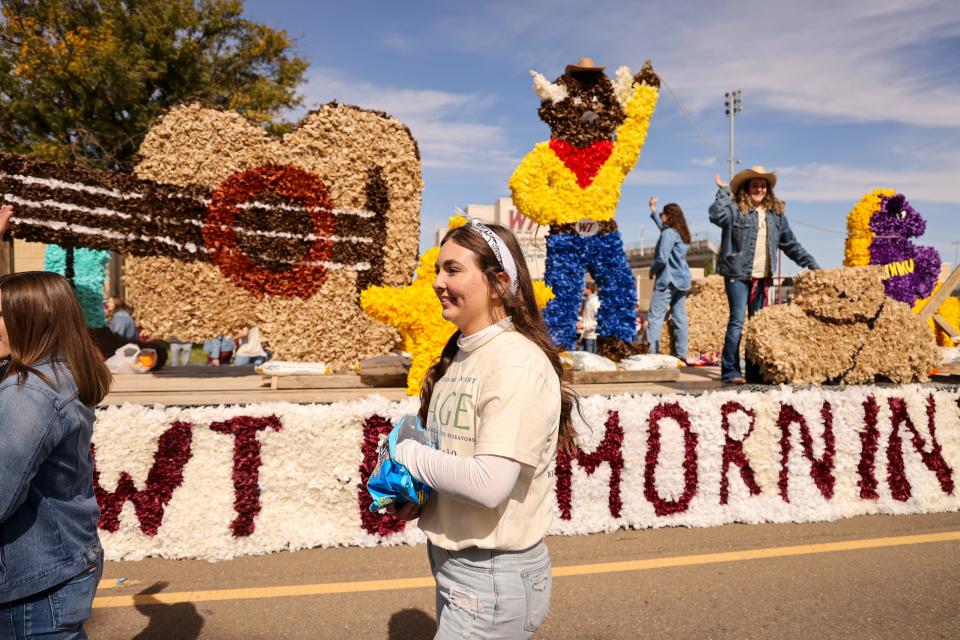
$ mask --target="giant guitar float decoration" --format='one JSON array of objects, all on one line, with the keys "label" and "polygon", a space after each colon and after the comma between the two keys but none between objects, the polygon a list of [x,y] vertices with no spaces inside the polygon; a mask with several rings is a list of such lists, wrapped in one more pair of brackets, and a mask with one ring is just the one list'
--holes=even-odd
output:
[{"label": "giant guitar float decoration", "polygon": [[142,144],[135,175],[105,172],[5,155],[0,156],[0,194],[17,209],[10,228],[16,236],[29,240],[117,251],[126,255],[124,282],[142,328],[150,335],[199,341],[258,322],[278,358],[319,359],[338,367],[387,350],[399,339],[395,331],[361,313],[358,293],[371,285],[401,286],[408,283],[418,255],[421,180],[419,151],[409,131],[402,123],[382,113],[331,103],[308,115],[294,131],[278,139],[236,113],[194,105],[175,107],[154,125]]}]

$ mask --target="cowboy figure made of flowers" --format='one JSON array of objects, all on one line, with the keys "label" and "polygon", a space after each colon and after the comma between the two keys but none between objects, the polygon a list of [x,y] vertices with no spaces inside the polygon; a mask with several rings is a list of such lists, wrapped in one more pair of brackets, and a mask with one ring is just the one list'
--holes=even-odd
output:
[{"label": "cowboy figure made of flowers", "polygon": [[532,71],[534,89],[541,100],[539,117],[551,127],[550,141],[541,142],[522,160],[510,180],[513,201],[519,211],[538,224],[549,226],[544,280],[556,296],[543,313],[555,343],[562,348],[573,348],[585,272],[589,272],[598,285],[601,305],[597,316],[601,350],[612,354],[634,352],[637,291],[633,275],[627,262],[620,233],[614,219],[622,183],[634,165],[645,142],[649,123],[658,99],[660,81],[648,60],[638,74],[632,75],[628,67],[620,67],[613,82],[587,57],[575,65],[567,65],[564,74],[551,84],[539,72]]}]

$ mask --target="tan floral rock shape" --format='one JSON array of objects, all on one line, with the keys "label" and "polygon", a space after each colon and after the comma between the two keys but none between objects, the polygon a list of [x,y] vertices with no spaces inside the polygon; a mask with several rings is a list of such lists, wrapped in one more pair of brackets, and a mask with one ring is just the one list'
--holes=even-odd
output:
[{"label": "tan floral rock shape", "polygon": [[746,354],[759,365],[765,381],[774,383],[817,384],[823,383],[866,384],[881,381],[904,383],[928,380],[928,372],[939,360],[934,337],[907,305],[885,296],[879,267],[854,267],[840,269],[805,272],[797,276],[793,303],[764,308],[754,317],[745,332]]}]

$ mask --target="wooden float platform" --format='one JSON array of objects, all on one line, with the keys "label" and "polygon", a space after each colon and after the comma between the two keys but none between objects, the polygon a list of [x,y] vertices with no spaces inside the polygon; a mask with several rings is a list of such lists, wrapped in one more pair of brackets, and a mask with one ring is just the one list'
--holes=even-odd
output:
[{"label": "wooden float platform", "polygon": [[[191,366],[166,369],[151,374],[115,374],[110,394],[101,402],[101,406],[118,405],[126,403],[149,405],[208,405],[261,403],[265,402],[324,403],[356,399],[376,394],[394,401],[406,398],[405,377],[394,373],[375,375],[360,375],[343,373],[319,376],[288,376],[272,378],[258,375],[252,366],[231,366],[213,367]],[[690,367],[674,370],[601,372],[572,372],[568,381],[580,395],[635,393],[680,393],[721,388],[719,367]]]},{"label": "wooden float platform", "polygon": [[942,365],[936,368],[931,374],[934,380],[945,378],[960,378],[960,364],[951,364],[947,365]]}]

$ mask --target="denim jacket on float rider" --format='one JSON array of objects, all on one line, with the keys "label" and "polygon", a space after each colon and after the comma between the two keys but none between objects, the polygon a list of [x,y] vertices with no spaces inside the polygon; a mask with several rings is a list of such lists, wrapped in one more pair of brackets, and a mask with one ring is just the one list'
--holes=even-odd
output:
[{"label": "denim jacket on float rider", "polygon": [[652,212],[651,217],[661,233],[655,249],[654,260],[649,270],[650,274],[656,277],[655,286],[656,291],[665,289],[671,284],[680,291],[686,291],[690,289],[691,283],[691,274],[686,258],[690,246],[683,242],[678,232],[673,228],[663,224],[658,213]]},{"label": "denim jacket on float rider", "polygon": [[72,578],[96,561],[102,552],[97,533],[99,511],[93,488],[93,461],[90,449],[95,416],[94,409],[81,404],[70,370],[62,363],[42,362],[33,367],[54,383],[55,389],[31,372],[20,387],[15,375],[0,381],[0,604],[38,593]]},{"label": "denim jacket on float rider", "polygon": [[[738,206],[732,200],[731,192],[727,186],[718,190],[715,201],[709,208],[709,220],[722,229],[720,254],[718,258],[717,272],[721,275],[735,279],[750,279],[752,275],[754,255],[757,242],[758,218],[756,209],[752,209],[747,213],[741,213]],[[817,262],[800,244],[790,228],[786,217],[767,210],[766,214],[767,228],[767,246],[771,269],[775,269],[777,248],[782,250],[791,260],[801,267],[812,270],[819,269]]]}]

